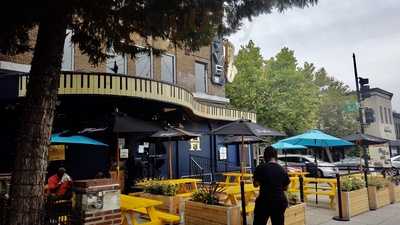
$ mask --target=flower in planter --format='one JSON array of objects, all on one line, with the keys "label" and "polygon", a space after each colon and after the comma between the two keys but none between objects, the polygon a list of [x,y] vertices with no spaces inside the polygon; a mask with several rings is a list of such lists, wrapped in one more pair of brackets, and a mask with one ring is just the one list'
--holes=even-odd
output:
[{"label": "flower in planter", "polygon": [[365,184],[362,178],[356,177],[348,176],[341,179],[341,191],[348,192],[349,192],[361,189],[365,187]]},{"label": "flower in planter", "polygon": [[213,183],[210,185],[202,185],[198,190],[194,192],[192,196],[192,200],[196,202],[199,202],[211,205],[220,205],[219,203],[218,196],[222,194],[223,193],[225,189],[218,184],[217,183]]},{"label": "flower in planter", "polygon": [[396,175],[398,176],[392,176],[389,178],[392,183],[398,186],[399,184],[400,186],[400,175]]},{"label": "flower in planter", "polygon": [[297,194],[289,192],[286,193],[286,194],[288,201],[289,206],[296,205],[300,203],[299,198],[299,196]]}]

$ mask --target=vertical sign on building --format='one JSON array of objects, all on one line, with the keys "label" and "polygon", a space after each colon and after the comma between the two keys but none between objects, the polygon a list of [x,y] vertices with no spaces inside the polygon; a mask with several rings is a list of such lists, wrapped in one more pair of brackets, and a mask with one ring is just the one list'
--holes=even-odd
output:
[{"label": "vertical sign on building", "polygon": [[211,79],[214,84],[224,85],[224,47],[222,38],[215,37],[213,41],[211,47],[211,62],[212,72]]}]

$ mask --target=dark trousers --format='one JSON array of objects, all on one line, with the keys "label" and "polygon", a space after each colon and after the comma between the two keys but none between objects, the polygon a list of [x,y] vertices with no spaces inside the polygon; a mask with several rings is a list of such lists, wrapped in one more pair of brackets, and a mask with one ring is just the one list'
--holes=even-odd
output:
[{"label": "dark trousers", "polygon": [[284,214],[287,207],[287,205],[286,201],[285,201],[278,203],[268,203],[268,202],[257,199],[254,211],[254,218],[253,225],[266,225],[269,219],[271,219],[272,225],[284,225]]}]

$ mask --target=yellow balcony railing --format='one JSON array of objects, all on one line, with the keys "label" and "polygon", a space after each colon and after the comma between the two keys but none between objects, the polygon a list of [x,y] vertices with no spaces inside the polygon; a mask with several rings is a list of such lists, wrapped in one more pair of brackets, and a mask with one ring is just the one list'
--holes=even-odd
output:
[{"label": "yellow balcony railing", "polygon": [[[183,88],[167,83],[149,79],[138,77],[104,73],[67,72],[62,72],[60,78],[59,91],[59,95],[98,95],[121,96],[147,99],[179,105],[189,109],[197,116],[210,119],[231,121],[239,119],[248,119],[254,122],[256,121],[256,114],[251,112],[246,112],[229,108],[201,103],[196,100],[191,92]],[[27,83],[29,79],[29,75],[21,75],[19,78],[19,85],[18,96],[23,97],[26,93]]]}]

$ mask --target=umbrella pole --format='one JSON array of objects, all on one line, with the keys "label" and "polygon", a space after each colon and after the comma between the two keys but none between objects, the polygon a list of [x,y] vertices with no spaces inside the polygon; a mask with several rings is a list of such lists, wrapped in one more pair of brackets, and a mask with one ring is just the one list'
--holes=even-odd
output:
[{"label": "umbrella pole", "polygon": [[172,143],[170,140],[168,147],[168,175],[169,179],[172,179]]},{"label": "umbrella pole", "polygon": [[[241,164],[240,162],[241,168],[241,174],[242,172],[240,179],[240,187],[241,197],[242,215],[242,223],[243,225],[247,225],[246,210],[245,192],[243,176],[244,170],[244,166],[243,157],[241,157]],[[241,156],[244,156],[244,136],[241,136],[242,139],[241,154],[242,152]]]},{"label": "umbrella pole", "polygon": [[285,157],[285,166],[287,172],[288,163],[287,165],[287,153],[286,149],[283,149]]},{"label": "umbrella pole", "polygon": [[[315,193],[316,200],[316,204],[318,204],[318,193],[317,195],[318,187],[318,183],[319,182],[315,182],[315,189],[316,195]],[[315,161],[316,171],[317,174],[315,175],[318,175],[318,167],[317,158],[316,151],[314,150]],[[318,181],[318,176],[317,177],[317,181]]]}]

